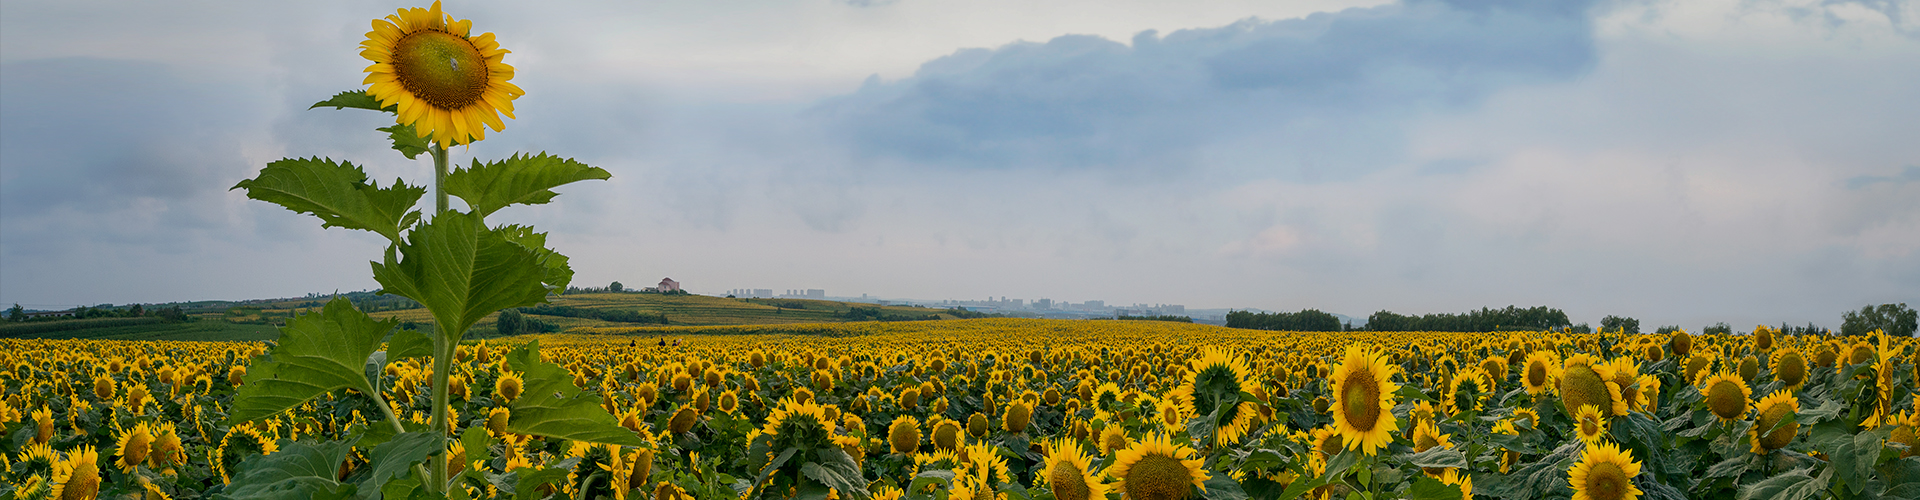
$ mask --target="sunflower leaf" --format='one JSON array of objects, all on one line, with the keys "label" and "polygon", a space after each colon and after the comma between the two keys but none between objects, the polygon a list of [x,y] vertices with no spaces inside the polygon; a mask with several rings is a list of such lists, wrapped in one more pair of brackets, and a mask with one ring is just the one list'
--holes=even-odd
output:
[{"label": "sunflower leaf", "polygon": [[523,373],[526,386],[521,396],[508,404],[510,415],[507,428],[512,433],[548,436],[578,441],[629,446],[647,446],[633,431],[620,426],[617,419],[600,406],[601,399],[574,386],[572,374],[561,366],[541,360],[537,340],[518,347],[506,357],[509,367]]},{"label": "sunflower leaf", "polygon": [[268,357],[254,362],[236,396],[228,418],[235,422],[251,421],[271,416],[334,390],[352,388],[367,394],[376,394],[363,371],[367,358],[379,347],[381,339],[398,324],[398,319],[378,321],[359,311],[346,298],[334,298],[321,311],[304,313],[289,320]]},{"label": "sunflower leaf", "polygon": [[390,241],[399,241],[401,229],[410,226],[420,218],[420,212],[411,209],[425,193],[425,188],[410,186],[398,179],[386,189],[369,182],[361,169],[348,162],[335,163],[330,159],[315,157],[304,159],[284,159],[270,163],[253,179],[242,180],[230,189],[246,189],[249,198],[277,204],[298,213],[309,213],[323,220],[323,227],[339,227],[372,231],[387,237]]},{"label": "sunflower leaf", "polygon": [[573,276],[568,257],[545,247],[546,233],[534,233],[531,227],[515,225],[509,225],[495,230],[510,241],[536,254],[539,262],[547,270],[542,282],[554,290],[565,290]]},{"label": "sunflower leaf", "polygon": [[404,329],[394,334],[388,343],[387,359],[398,360],[407,358],[428,357],[433,356],[433,347],[432,340],[423,333],[412,329]]},{"label": "sunflower leaf", "polygon": [[414,159],[420,154],[428,152],[431,145],[430,139],[419,135],[415,128],[410,124],[401,123],[388,127],[378,128],[379,131],[387,132],[392,143],[392,149],[400,152],[409,159]]},{"label": "sunflower leaf", "polygon": [[316,444],[294,442],[274,453],[242,461],[230,484],[216,497],[226,499],[282,499],[343,498],[352,497],[355,485],[336,482],[340,466],[355,443],[351,440],[340,441],[327,441]]},{"label": "sunflower leaf", "polygon": [[1458,500],[1463,496],[1459,487],[1446,484],[1436,479],[1425,476],[1417,476],[1406,493],[1409,500]]},{"label": "sunflower leaf", "polygon": [[393,113],[397,113],[397,105],[381,106],[378,100],[364,90],[353,90],[339,93],[327,100],[315,103],[308,109],[313,109],[325,106],[333,106],[336,110],[350,108],[363,109]]},{"label": "sunflower leaf", "polygon": [[1467,468],[1468,462],[1464,454],[1450,447],[1436,447],[1406,456],[1407,460],[1414,465],[1429,468]]},{"label": "sunflower leaf", "polygon": [[[374,488],[386,484],[389,480],[406,476],[413,464],[420,463],[445,450],[444,439],[439,433],[429,432],[411,432],[401,434],[373,448],[368,457],[368,461],[373,470],[363,485]],[[380,500],[381,495],[377,490],[369,498],[373,500]]]},{"label": "sunflower leaf", "polygon": [[488,315],[505,308],[526,306],[544,302],[551,288],[541,282],[554,272],[549,267],[552,257],[545,258],[481,224],[478,216],[448,211],[411,231],[406,240],[388,248],[384,262],[373,263],[373,275],[387,293],[407,297],[423,304],[432,312],[442,337],[457,341],[476,322]]},{"label": "sunflower leaf", "polygon": [[540,153],[536,155],[517,154],[505,160],[481,164],[477,159],[470,168],[457,169],[447,175],[444,185],[447,193],[460,198],[472,208],[473,212],[483,217],[511,204],[546,204],[557,195],[551,188],[583,180],[604,180],[611,177],[607,171],[569,159]]}]

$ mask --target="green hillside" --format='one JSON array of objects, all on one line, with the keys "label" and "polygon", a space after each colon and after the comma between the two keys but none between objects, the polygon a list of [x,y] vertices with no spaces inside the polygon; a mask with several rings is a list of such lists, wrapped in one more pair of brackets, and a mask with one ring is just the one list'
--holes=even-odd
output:
[{"label": "green hillside", "polygon": [[[806,299],[741,299],[695,295],[667,295],[647,293],[580,293],[551,297],[552,308],[580,311],[628,312],[664,315],[668,326],[724,326],[890,320],[955,319],[948,311],[921,307],[889,306]],[[298,299],[269,299],[222,303],[201,302],[188,309],[193,322],[167,323],[147,318],[37,322],[0,325],[0,338],[89,338],[131,340],[270,340],[278,334],[274,328],[294,315],[324,305],[325,299],[302,298]],[[431,329],[432,318],[426,309],[412,306],[411,302],[384,297],[361,307],[377,318],[395,318],[421,329]],[[638,324],[592,318],[542,314],[523,314],[527,317],[563,330],[581,327],[662,326],[654,323]],[[483,338],[496,335],[494,314],[476,324],[469,337]]]}]

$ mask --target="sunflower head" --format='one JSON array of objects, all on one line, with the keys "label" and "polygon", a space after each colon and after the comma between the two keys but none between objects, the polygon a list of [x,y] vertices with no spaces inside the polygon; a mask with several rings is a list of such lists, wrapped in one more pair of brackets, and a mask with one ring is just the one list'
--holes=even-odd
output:
[{"label": "sunflower head", "polygon": [[1752,448],[1755,453],[1764,453],[1768,451],[1783,448],[1791,442],[1797,433],[1799,426],[1797,422],[1781,423],[1786,415],[1797,413],[1799,407],[1797,397],[1784,388],[1764,398],[1755,406],[1756,420],[1749,432],[1753,444]]},{"label": "sunflower head", "polygon": [[1753,351],[1761,353],[1766,353],[1771,351],[1774,346],[1774,330],[1764,325],[1757,326],[1751,337]]},{"label": "sunflower head", "polygon": [[700,413],[698,409],[692,406],[684,405],[677,409],[669,420],[667,427],[670,432],[675,435],[690,432],[699,421]]},{"label": "sunflower head", "polygon": [[1090,466],[1092,460],[1077,443],[1070,439],[1060,438],[1047,443],[1046,451],[1044,479],[1057,500],[1095,500],[1105,498],[1109,486],[1092,474]]},{"label": "sunflower head", "polygon": [[1738,373],[1743,380],[1750,384],[1754,381],[1758,374],[1759,367],[1757,357],[1749,355],[1741,358],[1737,368]]},{"label": "sunflower head", "polygon": [[933,426],[930,437],[935,449],[948,450],[956,449],[965,444],[964,432],[958,423],[951,420],[942,419]]},{"label": "sunflower head", "polygon": [[1018,399],[1007,404],[1002,422],[1003,429],[1011,433],[1023,433],[1031,422],[1032,408],[1025,402]]},{"label": "sunflower head", "polygon": [[1625,451],[1610,443],[1588,443],[1581,459],[1569,472],[1569,483],[1574,491],[1573,500],[1626,500],[1636,498],[1642,493],[1630,480],[1640,473],[1641,463],[1634,461],[1630,451]]},{"label": "sunflower head", "polygon": [[1712,412],[1722,420],[1734,420],[1742,417],[1749,408],[1751,390],[1741,378],[1731,373],[1722,372],[1705,378],[1699,386]]},{"label": "sunflower head", "polygon": [[1546,390],[1559,363],[1552,352],[1542,350],[1528,355],[1525,362],[1525,371],[1520,377],[1529,394],[1537,396]]},{"label": "sunflower head", "polygon": [[1558,389],[1565,407],[1571,411],[1589,405],[1611,411],[1615,403],[1614,389],[1610,390],[1608,385],[1609,379],[1597,371],[1608,367],[1594,364],[1583,354],[1568,359],[1559,379]]},{"label": "sunflower head", "polygon": [[151,426],[143,421],[122,432],[118,440],[117,447],[120,458],[115,463],[122,471],[131,472],[136,467],[148,461],[151,454],[154,438]]},{"label": "sunflower head", "polygon": [[1808,375],[1808,364],[1804,355],[1797,349],[1790,347],[1774,351],[1769,364],[1776,379],[1791,389],[1797,389],[1805,383]]},{"label": "sunflower head", "polygon": [[68,453],[68,457],[55,465],[52,477],[53,484],[50,498],[65,500],[70,499],[95,499],[101,487],[101,476],[97,463],[98,455],[93,445],[86,445]]},{"label": "sunflower head", "polygon": [[1693,342],[1692,336],[1683,330],[1676,330],[1669,335],[1667,345],[1675,357],[1685,357],[1690,353]]},{"label": "sunflower head", "polygon": [[1600,411],[1598,407],[1591,405],[1585,405],[1576,410],[1573,416],[1576,424],[1576,433],[1583,442],[1590,443],[1596,443],[1601,442],[1607,430],[1607,418],[1604,412]]},{"label": "sunflower head", "polygon": [[495,398],[497,404],[510,403],[521,395],[524,388],[524,382],[519,373],[504,370],[495,381]]},{"label": "sunflower head", "polygon": [[1713,363],[1713,359],[1704,353],[1695,353],[1687,358],[1684,364],[1683,371],[1684,379],[1689,382],[1698,380],[1699,375],[1710,369]]},{"label": "sunflower head", "polygon": [[1120,480],[1118,487],[1125,498],[1143,500],[1185,500],[1194,488],[1204,489],[1204,482],[1211,477],[1203,468],[1204,460],[1193,456],[1197,453],[1190,447],[1174,444],[1168,435],[1157,433],[1144,438],[1118,454],[1114,464],[1106,470],[1107,474]]},{"label": "sunflower head", "polygon": [[367,92],[385,106],[394,106],[400,124],[412,125],[418,137],[429,138],[443,147],[484,139],[484,126],[499,132],[505,127],[498,115],[513,117],[512,101],[525,92],[510,82],[515,70],[502,60],[509,51],[500,48],[492,33],[471,36],[471,20],[456,20],[442,12],[438,1],[429,8],[399,9],[395,15],[373,21],[360,55],[374,63],[365,69]]},{"label": "sunflower head", "polygon": [[967,431],[968,435],[976,439],[983,439],[987,434],[990,429],[988,418],[983,414],[979,412],[975,412],[969,416],[967,423]]},{"label": "sunflower head", "polygon": [[1100,432],[1099,439],[1099,448],[1105,456],[1112,456],[1116,453],[1129,447],[1132,443],[1125,431],[1118,426],[1109,426]]},{"label": "sunflower head", "polygon": [[1398,429],[1398,422],[1390,410],[1395,404],[1395,393],[1400,387],[1390,380],[1397,369],[1388,363],[1385,356],[1358,345],[1349,345],[1342,361],[1332,374],[1334,400],[1330,409],[1347,449],[1358,449],[1371,456],[1392,441],[1392,433]]},{"label": "sunflower head", "polygon": [[912,416],[900,416],[894,420],[889,427],[887,439],[893,453],[900,454],[912,454],[917,450],[921,437],[918,419]]}]

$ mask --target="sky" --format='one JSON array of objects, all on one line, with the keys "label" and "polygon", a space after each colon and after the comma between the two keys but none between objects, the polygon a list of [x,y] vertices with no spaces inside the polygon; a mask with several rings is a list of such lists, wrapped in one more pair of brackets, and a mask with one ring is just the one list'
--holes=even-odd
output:
[{"label": "sky", "polygon": [[[1892,0],[1296,1],[707,0],[644,2],[448,2],[445,11],[497,36],[525,94],[505,130],[452,153],[457,164],[543,150],[609,170],[613,179],[565,186],[552,204],[504,209],[492,221],[534,224],[573,263],[576,286],[647,285],[669,276],[697,294],[736,288],[822,288],[830,295],[930,299],[1039,298],[1293,311],[1439,313],[1510,305],[1559,307],[1578,324],[1613,315],[1696,329],[1712,323],[1839,326],[1841,313],[1871,304],[1920,301],[1920,2]],[[372,178],[430,184],[431,164],[391,152],[376,128],[393,123],[387,114],[306,107],[341,91],[364,88],[359,49],[371,20],[414,5],[367,2],[119,2],[11,0],[0,5],[0,302],[47,310],[85,304],[278,297],[377,288],[369,269],[385,241],[372,233],[340,230],[228,189],[278,158],[320,156],[362,164]]]}]

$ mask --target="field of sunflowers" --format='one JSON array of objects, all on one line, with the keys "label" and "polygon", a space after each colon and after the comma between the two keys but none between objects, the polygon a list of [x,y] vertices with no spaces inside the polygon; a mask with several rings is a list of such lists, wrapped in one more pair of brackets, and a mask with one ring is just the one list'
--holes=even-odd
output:
[{"label": "field of sunflowers", "polygon": [[[820,325],[801,334],[726,335],[727,330],[663,329],[617,334],[548,335],[459,345],[452,369],[447,447],[420,458],[445,460],[455,482],[451,498],[884,498],[982,499],[1379,498],[1912,498],[1920,494],[1911,338],[1783,337],[1764,327],[1736,336],[1400,332],[1289,333],[1158,322],[988,319],[959,321]],[[347,484],[372,482],[358,497],[420,497],[394,485],[411,471],[376,465],[386,451],[373,399],[353,390],[336,391],[269,418],[239,424],[228,419],[251,362],[268,351],[266,344],[63,340],[4,340],[3,398],[5,495],[12,498],[139,498],[271,497],[270,492],[234,490],[233,479],[251,464],[300,461]],[[606,409],[642,446],[598,444],[509,432],[510,402],[569,387]],[[430,407],[422,358],[387,358],[382,350],[365,367],[409,431],[424,429]],[[321,441],[340,444],[338,464],[310,463]],[[540,364],[508,364],[537,340]]]}]

